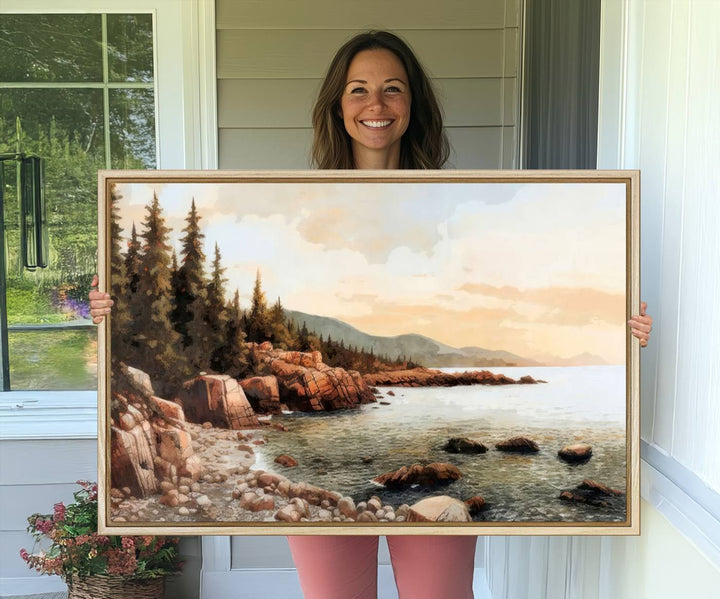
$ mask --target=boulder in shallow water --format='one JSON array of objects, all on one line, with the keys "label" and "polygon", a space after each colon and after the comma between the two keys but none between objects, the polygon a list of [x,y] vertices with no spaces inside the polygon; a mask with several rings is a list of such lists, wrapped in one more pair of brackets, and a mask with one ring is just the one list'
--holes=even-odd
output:
[{"label": "boulder in shallow water", "polygon": [[462,477],[461,473],[455,465],[447,463],[432,463],[427,465],[417,464],[402,467],[396,471],[383,474],[375,478],[374,481],[389,488],[403,488],[417,484],[421,486],[430,487],[442,484],[447,484]]},{"label": "boulder in shallow water", "polygon": [[496,444],[496,449],[502,451],[508,452],[529,453],[534,453],[540,450],[539,446],[532,440],[523,436],[516,436]]},{"label": "boulder in shallow water", "polygon": [[621,490],[615,489],[598,482],[591,479],[584,479],[580,485],[577,488],[581,490],[586,490],[608,496],[620,496],[624,494]]},{"label": "boulder in shallow water", "polygon": [[297,460],[287,454],[283,454],[276,457],[274,461],[279,464],[286,467],[294,467],[298,466]]},{"label": "boulder in shallow water", "polygon": [[450,453],[475,454],[488,452],[488,448],[483,443],[463,437],[455,437],[448,440],[443,449]]},{"label": "boulder in shallow water", "polygon": [[586,479],[574,489],[561,492],[559,499],[572,502],[588,504],[597,507],[609,507],[621,501],[624,494],[621,490],[612,488],[596,481],[590,479]]},{"label": "boulder in shallow water", "polygon": [[475,496],[471,498],[464,501],[471,515],[475,515],[486,509],[487,505],[483,497],[479,496]]},{"label": "boulder in shallow water", "polygon": [[463,502],[448,496],[437,496],[423,499],[410,507],[408,511],[407,518],[407,522],[470,522],[472,519],[467,507]]},{"label": "boulder in shallow water", "polygon": [[558,452],[558,456],[567,462],[576,463],[589,460],[593,453],[591,445],[584,443],[576,443],[564,447]]}]

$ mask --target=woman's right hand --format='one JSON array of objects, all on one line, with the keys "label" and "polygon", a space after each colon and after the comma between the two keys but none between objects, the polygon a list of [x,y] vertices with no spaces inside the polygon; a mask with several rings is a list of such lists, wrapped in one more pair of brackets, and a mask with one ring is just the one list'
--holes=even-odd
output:
[{"label": "woman's right hand", "polygon": [[105,315],[109,314],[114,303],[109,294],[98,291],[97,288],[99,281],[98,276],[94,275],[91,285],[92,289],[89,294],[90,306],[90,313],[93,323],[100,324],[103,320]]}]

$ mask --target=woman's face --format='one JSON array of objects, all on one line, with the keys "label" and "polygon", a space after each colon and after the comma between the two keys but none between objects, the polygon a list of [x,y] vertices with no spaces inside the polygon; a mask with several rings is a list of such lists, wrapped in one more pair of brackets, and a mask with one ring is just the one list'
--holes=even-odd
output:
[{"label": "woman's face", "polygon": [[360,154],[376,154],[399,157],[401,138],[407,129],[410,120],[411,96],[408,78],[402,63],[391,51],[383,49],[373,49],[359,52],[350,63],[340,104],[345,128],[352,139],[353,154],[357,163]]}]

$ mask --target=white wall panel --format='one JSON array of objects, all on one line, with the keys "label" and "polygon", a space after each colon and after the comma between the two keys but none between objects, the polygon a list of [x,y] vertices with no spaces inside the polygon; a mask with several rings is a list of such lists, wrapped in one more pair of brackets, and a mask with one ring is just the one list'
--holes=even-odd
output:
[{"label": "white wall panel", "polygon": [[677,83],[687,81],[688,17],[689,5],[683,3],[670,6],[670,12],[664,16],[668,18],[670,44],[665,41],[669,54],[667,68],[668,78],[673,84],[667,86],[665,96],[667,107],[667,117],[664,125],[667,132],[667,148],[663,165],[665,189],[662,202],[663,218],[661,236],[662,242],[660,260],[660,286],[662,298],[656,329],[658,333],[658,358],[657,381],[654,395],[655,401],[655,425],[648,435],[645,431],[645,438],[668,451],[672,451],[672,433],[676,393],[678,348],[679,282],[683,240],[682,227],[682,209],[686,179],[685,166],[687,114],[687,86]]},{"label": "white wall panel", "polygon": [[239,536],[232,539],[231,569],[237,569],[268,568],[268,556],[272,556],[272,567],[293,569],[294,565],[286,537],[264,536]]},{"label": "white wall panel", "polygon": [[673,457],[694,471],[720,493],[720,460],[717,448],[720,436],[720,318],[716,304],[720,293],[720,171],[717,164],[720,153],[720,73],[720,2],[703,1],[691,6],[689,14],[687,93],[688,101],[687,142],[685,155],[686,175],[683,197],[682,237],[683,245],[680,280],[677,393],[675,413]]},{"label": "white wall panel", "polygon": [[[630,83],[639,89],[639,112],[628,117],[639,121],[639,151],[636,164],[642,171],[642,273],[642,294],[651,309],[658,313],[663,311],[656,296],[660,273],[661,237],[666,178],[665,168],[667,145],[667,98],[669,87],[669,75],[668,70],[670,54],[671,13],[670,1],[656,2],[653,18],[654,27],[643,27],[644,33],[641,60],[641,81]],[[673,395],[656,398],[652,433],[659,446],[669,451],[672,444],[672,409],[666,409],[662,402],[673,402]],[[644,399],[653,394],[654,381],[645,376],[642,381],[644,389]],[[650,164],[660,166],[650,171],[643,168]]]},{"label": "white wall panel", "polygon": [[448,166],[455,169],[497,169],[502,168],[502,149],[503,127],[453,127],[446,130],[451,147],[451,153]]},{"label": "white wall panel", "polygon": [[222,129],[219,133],[219,169],[308,169],[310,164],[310,149],[312,141],[312,129],[308,128],[296,129]]},{"label": "white wall panel", "polygon": [[642,377],[642,434],[644,439],[705,480],[714,489],[720,492],[720,459],[715,448],[720,437],[720,408],[716,400],[720,365],[720,326],[716,311],[707,304],[719,293],[720,249],[716,232],[720,226],[720,211],[717,199],[720,180],[716,157],[720,154],[720,115],[716,101],[720,90],[720,32],[720,3],[710,0],[660,0],[626,3],[615,0],[605,12],[627,9],[626,56],[615,57],[613,48],[603,54],[610,61],[625,60],[616,73],[604,66],[603,79],[613,87],[613,77],[619,73],[623,98],[617,107],[609,97],[602,96],[600,140],[604,147],[602,167],[613,167],[608,150],[614,122],[621,128],[613,133],[623,142],[618,157],[623,167],[642,169],[642,293],[657,324],[650,348],[643,352]]}]

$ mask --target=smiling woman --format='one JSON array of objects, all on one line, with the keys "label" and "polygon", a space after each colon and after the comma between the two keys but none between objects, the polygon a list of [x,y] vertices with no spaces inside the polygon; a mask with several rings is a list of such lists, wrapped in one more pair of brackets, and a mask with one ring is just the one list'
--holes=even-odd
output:
[{"label": "smiling woman", "polygon": [[399,164],[401,140],[408,127],[410,115],[411,96],[404,67],[398,58],[387,49],[365,50],[357,54],[351,63],[347,75],[347,83],[341,99],[341,114],[346,131],[352,139],[352,148],[356,168],[386,169],[391,164]]},{"label": "smiling woman", "polygon": [[[432,84],[424,69],[406,43],[390,32],[372,31],[355,36],[339,49],[329,67],[321,87],[313,112],[312,122],[314,131],[312,157],[314,165],[321,169],[386,168],[417,169],[441,169],[449,157],[449,146],[442,124],[442,115]],[[398,144],[398,148],[385,155],[385,148]]]}]

